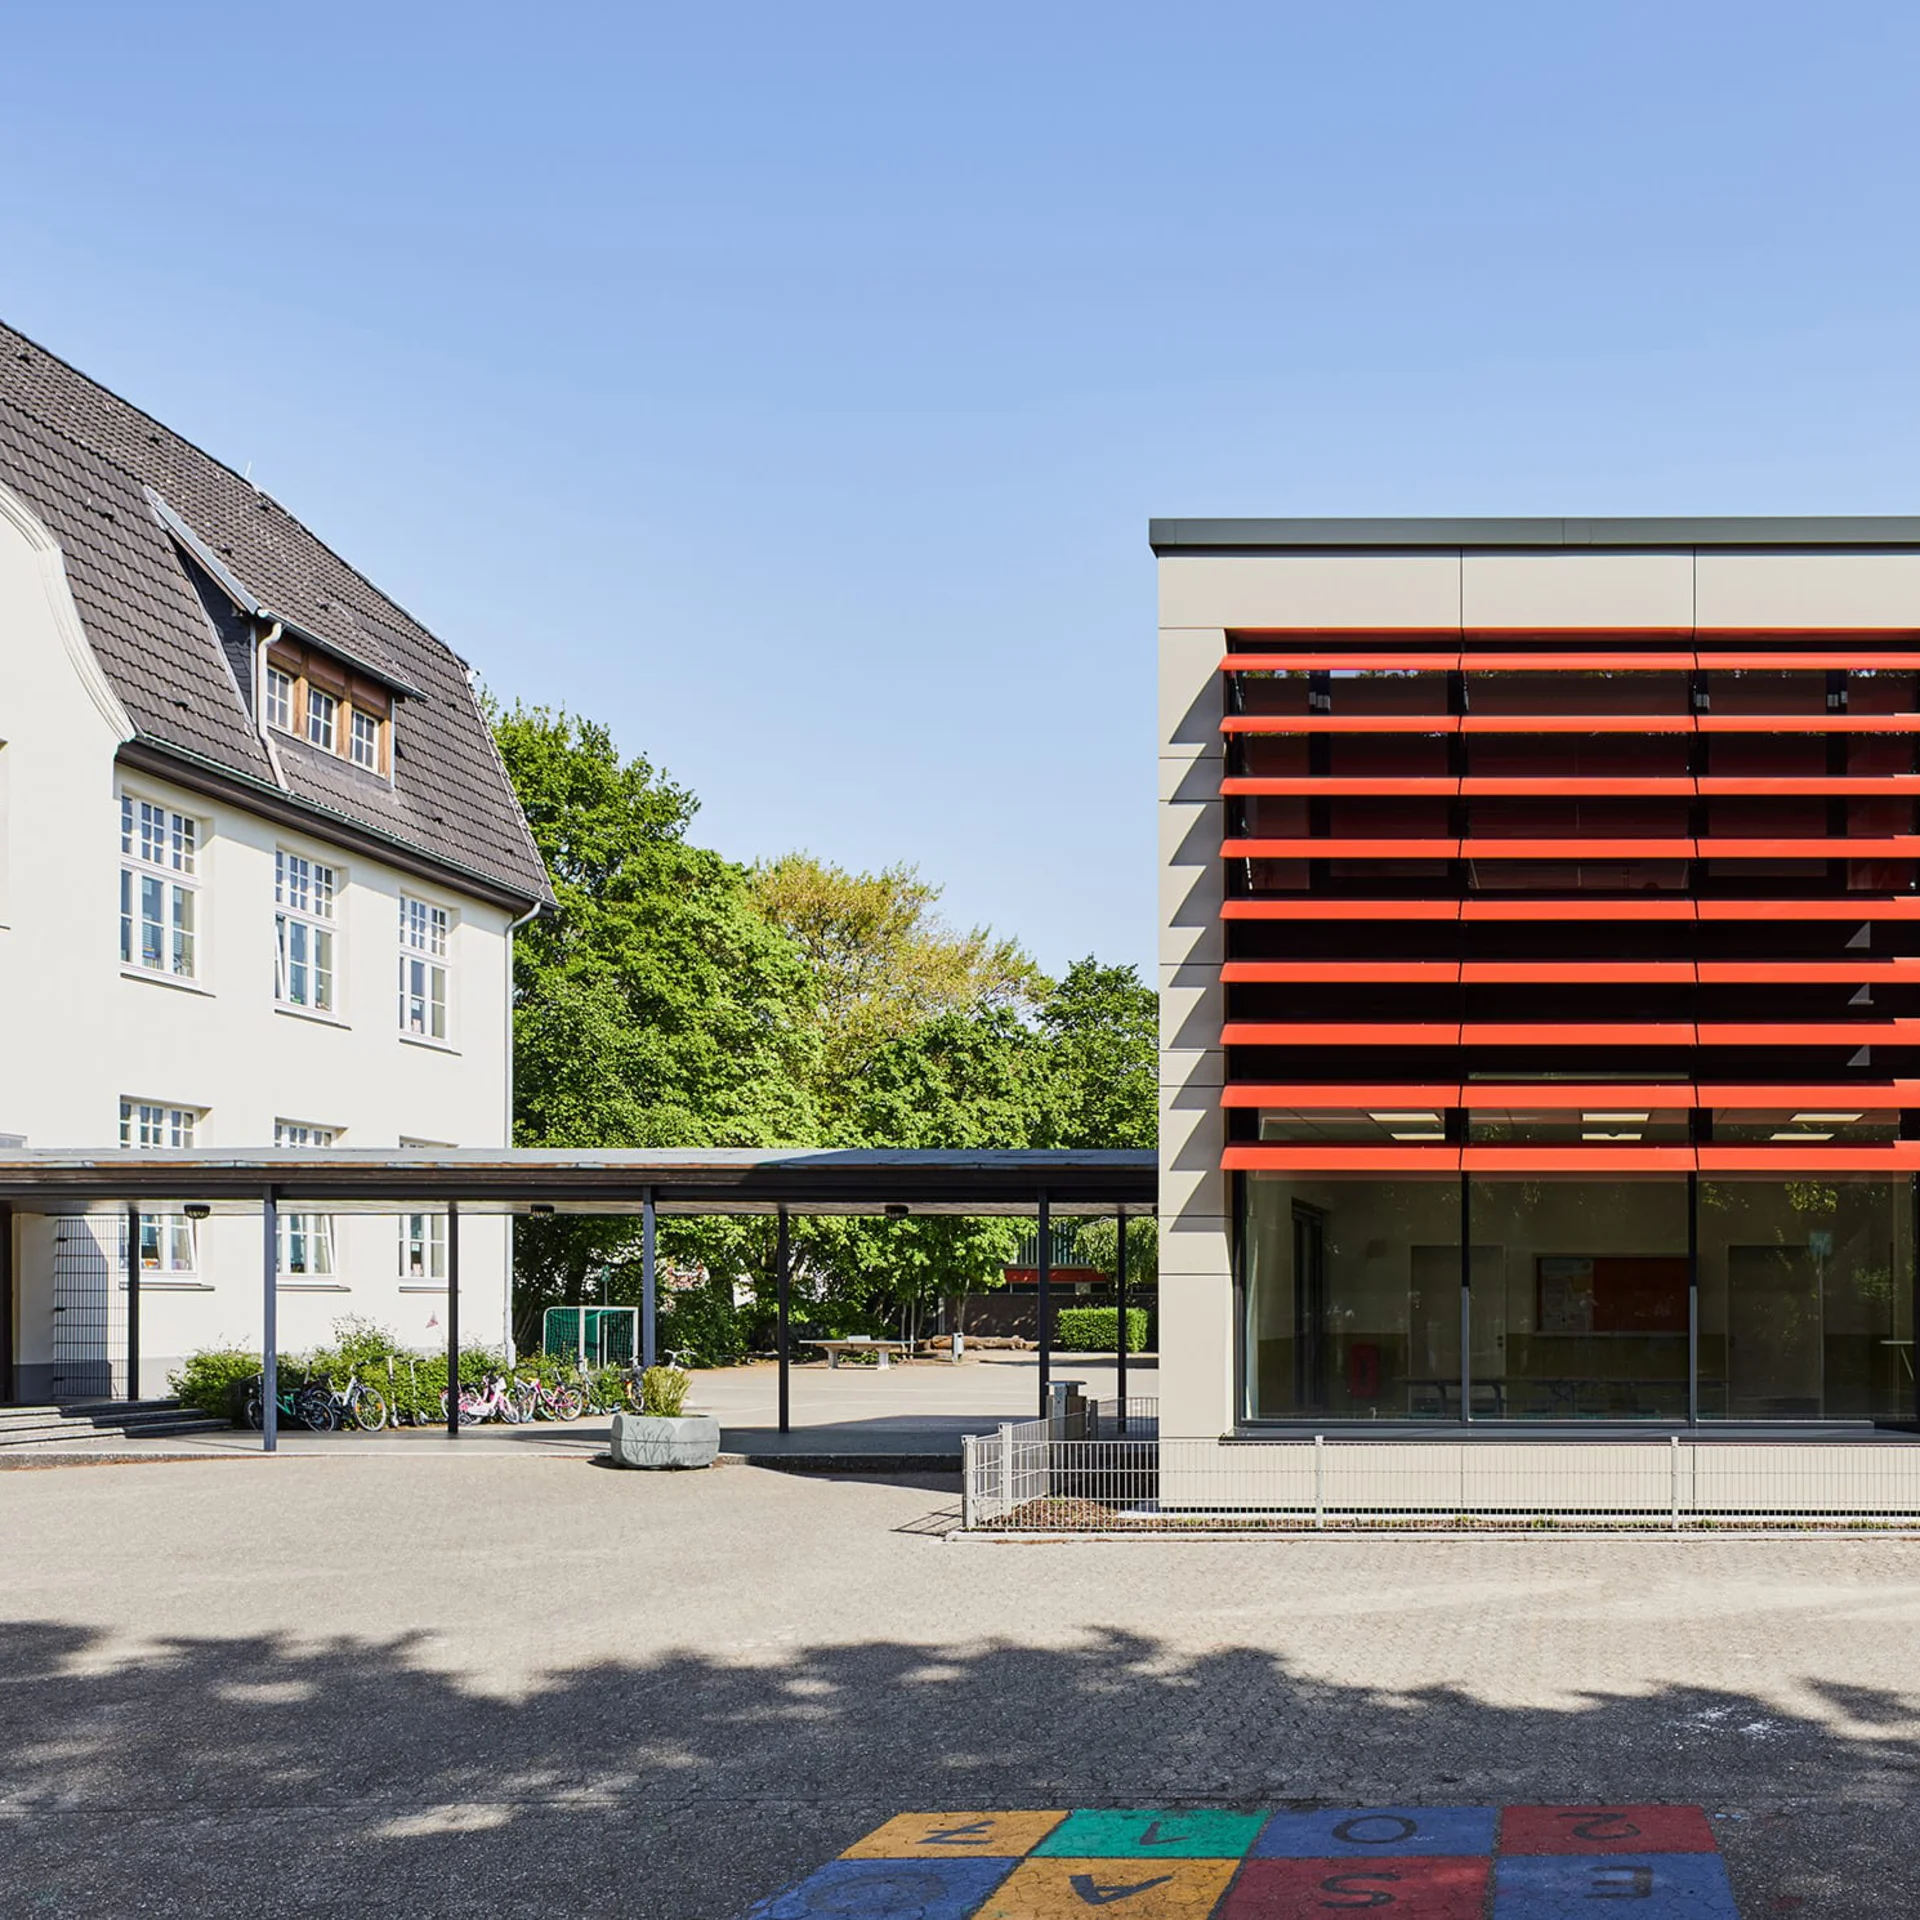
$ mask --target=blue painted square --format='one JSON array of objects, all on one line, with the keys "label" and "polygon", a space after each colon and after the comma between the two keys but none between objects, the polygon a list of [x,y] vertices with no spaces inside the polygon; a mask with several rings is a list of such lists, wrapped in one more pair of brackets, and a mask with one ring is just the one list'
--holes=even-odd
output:
[{"label": "blue painted square", "polygon": [[1718,1854],[1653,1853],[1636,1855],[1505,1855],[1496,1863],[1493,1920],[1563,1920],[1570,1912],[1603,1920],[1609,1914],[1631,1916],[1631,1920],[1739,1920],[1723,1860]]},{"label": "blue painted square", "polygon": [[745,1920],[966,1920],[1019,1862],[1012,1858],[948,1860],[888,1859],[836,1860],[796,1885],[753,1906]]},{"label": "blue painted square", "polygon": [[1390,1807],[1274,1814],[1255,1840],[1248,1857],[1313,1859],[1484,1856],[1493,1853],[1498,1809],[1490,1807]]}]

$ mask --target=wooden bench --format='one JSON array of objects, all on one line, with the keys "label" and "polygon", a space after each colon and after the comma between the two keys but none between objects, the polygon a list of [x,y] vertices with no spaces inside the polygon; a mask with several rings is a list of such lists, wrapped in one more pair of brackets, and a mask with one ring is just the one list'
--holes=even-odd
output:
[{"label": "wooden bench", "polygon": [[892,1363],[891,1356],[897,1353],[904,1359],[911,1356],[911,1343],[895,1340],[880,1340],[862,1335],[835,1339],[819,1338],[806,1339],[802,1344],[822,1349],[827,1355],[830,1370],[837,1369],[842,1356],[872,1355],[879,1369],[886,1370]]}]

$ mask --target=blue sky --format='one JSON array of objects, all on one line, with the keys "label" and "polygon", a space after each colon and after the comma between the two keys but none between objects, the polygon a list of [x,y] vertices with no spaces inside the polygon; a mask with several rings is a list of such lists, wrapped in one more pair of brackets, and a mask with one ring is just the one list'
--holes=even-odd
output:
[{"label": "blue sky", "polygon": [[740,859],[801,847],[850,866],[917,861],[956,919],[1015,933],[1056,971],[1080,953],[1152,961],[1152,514],[1856,512],[1916,510],[1920,9],[1863,5],[915,5],[104,6],[73,0],[8,18],[0,122],[0,314],[255,477],[473,661],[497,692],[590,712],[701,795],[700,835]]}]

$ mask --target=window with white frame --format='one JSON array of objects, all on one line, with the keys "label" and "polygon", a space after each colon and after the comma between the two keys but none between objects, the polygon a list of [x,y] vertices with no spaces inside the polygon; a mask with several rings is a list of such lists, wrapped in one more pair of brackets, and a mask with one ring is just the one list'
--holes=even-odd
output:
[{"label": "window with white frame", "polygon": [[400,900],[399,1027],[403,1034],[444,1041],[448,1036],[449,912],[444,908],[404,896]]},{"label": "window with white frame", "polygon": [[351,717],[351,760],[357,765],[375,773],[380,771],[381,720],[375,715],[356,708]]},{"label": "window with white frame", "polygon": [[427,1286],[445,1286],[447,1274],[447,1215],[443,1212],[414,1212],[400,1216],[399,1257],[399,1277],[402,1282]]},{"label": "window with white frame", "polygon": [[200,1113],[198,1109],[123,1098],[120,1103],[120,1142],[123,1147],[154,1148],[192,1148],[195,1143],[195,1132]]},{"label": "window with white frame", "polygon": [[323,1013],[334,1011],[334,965],[336,872],[331,866],[282,849],[275,854],[276,951],[275,962],[275,997],[286,1005]]},{"label": "window with white frame", "polygon": [[293,728],[295,681],[293,675],[280,668],[269,665],[266,672],[265,718],[268,725],[284,732],[291,732]]},{"label": "window with white frame", "polygon": [[[191,1279],[198,1273],[196,1224],[182,1213],[144,1214],[139,1215],[140,1263],[142,1273],[165,1279]],[[125,1148],[189,1148],[194,1145],[199,1109],[125,1098],[120,1101],[120,1143]]]},{"label": "window with white frame", "polygon": [[[277,1216],[279,1277],[284,1281],[331,1282],[336,1272],[333,1219],[331,1215],[281,1210]],[[275,1123],[275,1146],[279,1148],[330,1148],[337,1142],[338,1129],[277,1119]]]},{"label": "window with white frame", "polygon": [[196,820],[158,804],[124,794],[121,799],[120,954],[121,965],[188,980],[196,976],[196,901],[199,830]]},{"label": "window with white frame", "polygon": [[334,695],[311,685],[307,691],[306,710],[306,732],[309,743],[330,753],[337,752],[338,701]]}]

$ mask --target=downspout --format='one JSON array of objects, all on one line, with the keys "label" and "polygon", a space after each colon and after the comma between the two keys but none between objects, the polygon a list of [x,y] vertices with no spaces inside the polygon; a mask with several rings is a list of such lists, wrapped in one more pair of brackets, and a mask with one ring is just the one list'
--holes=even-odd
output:
[{"label": "downspout", "polygon": [[253,705],[256,727],[277,783],[284,787],[287,782],[277,757],[265,716],[265,699],[268,652],[283,632],[283,622],[263,609],[256,618],[270,622],[269,630],[257,640],[254,666]]},{"label": "downspout", "polygon": [[[506,973],[503,999],[504,1013],[505,1114],[504,1145],[510,1151],[514,1144],[515,1059],[514,1050],[514,960],[515,934],[539,916],[545,908],[537,901],[524,915],[510,921],[506,929]],[[513,1324],[513,1223],[509,1215],[509,1257],[504,1278],[504,1343],[507,1365],[510,1371],[517,1362]]]}]

